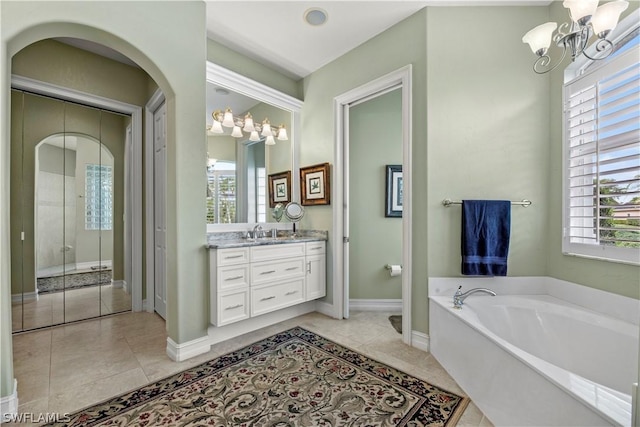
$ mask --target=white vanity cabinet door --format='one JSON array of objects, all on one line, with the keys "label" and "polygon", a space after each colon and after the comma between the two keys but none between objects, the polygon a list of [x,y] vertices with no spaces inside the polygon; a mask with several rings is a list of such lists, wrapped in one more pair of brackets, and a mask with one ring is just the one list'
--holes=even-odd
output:
[{"label": "white vanity cabinet door", "polygon": [[250,317],[249,300],[249,289],[243,289],[243,290],[227,292],[219,295],[217,303],[217,314],[214,325],[217,326],[221,326],[238,321],[246,319]]},{"label": "white vanity cabinet door", "polygon": [[326,295],[326,241],[314,241],[305,243],[306,264],[305,297],[307,301],[323,297]]},{"label": "white vanity cabinet door", "polygon": [[300,278],[289,281],[273,284],[254,287],[251,288],[251,316],[255,316],[273,311],[303,302],[304,302],[304,278]]},{"label": "white vanity cabinet door", "polygon": [[251,264],[251,282],[252,286],[274,281],[280,281],[284,279],[288,279],[298,277],[304,277],[305,273],[305,261],[304,257],[298,257],[294,258],[290,258],[277,261],[267,261]]},{"label": "white vanity cabinet door", "polygon": [[306,301],[323,297],[326,295],[326,258],[325,254],[319,254],[317,255],[308,255],[306,258],[306,264],[307,270],[305,283],[306,293]]}]

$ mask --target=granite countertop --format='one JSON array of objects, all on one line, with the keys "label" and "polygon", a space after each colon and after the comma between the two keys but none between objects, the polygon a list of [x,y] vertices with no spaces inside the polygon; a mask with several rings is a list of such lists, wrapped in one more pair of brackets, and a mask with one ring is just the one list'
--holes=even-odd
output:
[{"label": "granite countertop", "polygon": [[229,232],[207,233],[207,241],[206,248],[211,249],[218,249],[280,244],[295,243],[315,241],[326,241],[328,238],[328,232],[315,230],[298,230],[293,237],[291,231],[280,230],[276,237],[268,237],[253,239],[249,239],[242,237],[247,233],[239,232]]}]

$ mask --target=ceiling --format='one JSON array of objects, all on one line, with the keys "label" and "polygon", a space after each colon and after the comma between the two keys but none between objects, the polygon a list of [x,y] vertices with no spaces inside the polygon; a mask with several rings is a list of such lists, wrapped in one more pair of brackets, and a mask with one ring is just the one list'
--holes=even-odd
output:
[{"label": "ceiling", "polygon": [[[405,1],[401,0],[337,1],[267,1],[207,0],[207,32],[209,38],[297,80],[310,74],[426,6],[446,6],[549,5],[550,0],[449,0]],[[313,7],[317,7],[326,11],[328,18],[324,24],[314,27],[304,21],[304,12]]]}]

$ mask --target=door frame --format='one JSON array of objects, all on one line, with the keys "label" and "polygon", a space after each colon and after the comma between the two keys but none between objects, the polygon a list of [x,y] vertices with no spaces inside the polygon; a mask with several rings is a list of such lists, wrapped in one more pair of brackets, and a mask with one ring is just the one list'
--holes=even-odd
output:
[{"label": "door frame", "polygon": [[165,102],[165,94],[158,88],[151,97],[144,108],[145,120],[145,136],[144,140],[145,154],[144,158],[145,178],[145,215],[146,219],[145,228],[145,256],[146,266],[145,270],[146,274],[146,298],[142,309],[150,313],[155,313],[155,272],[154,268],[155,262],[154,247],[155,237],[154,222],[153,218],[155,209],[154,204],[155,200],[154,185],[154,116],[159,107]]},{"label": "door frame", "polygon": [[130,207],[131,228],[132,232],[131,236],[125,235],[125,247],[131,247],[130,253],[132,269],[131,274],[132,283],[126,285],[131,289],[132,303],[132,311],[140,311],[142,307],[142,176],[141,167],[135,167],[135,165],[142,165],[142,107],[120,101],[41,81],[17,75],[11,75],[11,87],[16,89],[99,108],[131,116],[132,140],[133,159],[131,159],[134,172],[129,183],[125,183],[125,187],[130,189],[133,203]]},{"label": "door frame", "polygon": [[334,158],[334,167],[337,172],[334,176],[334,196],[336,201],[333,205],[333,239],[334,245],[333,258],[333,294],[332,315],[336,318],[348,317],[349,304],[348,261],[348,236],[344,233],[348,228],[348,206],[348,191],[344,190],[348,182],[348,175],[343,172],[348,170],[349,126],[349,106],[371,99],[398,88],[402,90],[402,141],[403,163],[403,185],[402,246],[402,330],[402,338],[404,343],[411,345],[412,337],[411,321],[412,293],[412,173],[412,65],[410,64],[340,95],[334,98],[335,141]]}]

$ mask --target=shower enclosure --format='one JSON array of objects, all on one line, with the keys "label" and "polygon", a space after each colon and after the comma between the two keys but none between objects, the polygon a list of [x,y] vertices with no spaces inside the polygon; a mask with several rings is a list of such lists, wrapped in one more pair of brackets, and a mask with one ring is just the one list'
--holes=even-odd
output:
[{"label": "shower enclosure", "polygon": [[131,117],[69,102],[12,89],[11,98],[12,117],[11,144],[11,278],[13,331],[23,331],[131,310],[131,295],[124,277],[124,194],[125,134]]}]

